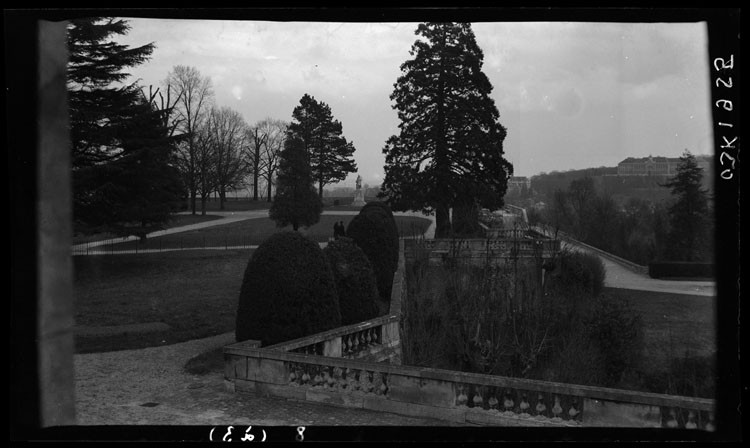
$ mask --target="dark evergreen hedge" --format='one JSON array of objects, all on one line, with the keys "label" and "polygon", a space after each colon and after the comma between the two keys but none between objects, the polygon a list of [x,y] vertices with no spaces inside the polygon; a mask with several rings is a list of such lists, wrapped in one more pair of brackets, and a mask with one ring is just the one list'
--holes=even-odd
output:
[{"label": "dark evergreen hedge", "polygon": [[394,250],[392,253],[393,272],[395,272],[398,266],[399,248],[399,230],[394,216],[390,207],[385,202],[379,201],[370,201],[360,210],[360,214],[371,214],[373,217],[380,216],[389,234]]},{"label": "dark evergreen hedge", "polygon": [[370,261],[375,273],[380,299],[386,303],[390,302],[391,289],[395,270],[397,269],[398,251],[394,248],[392,232],[387,228],[387,217],[384,212],[376,209],[372,209],[368,212],[359,214],[350,221],[346,233],[362,250]]},{"label": "dark evergreen hedge", "polygon": [[363,251],[355,243],[351,238],[343,237],[328,244],[323,251],[333,272],[338,294],[342,325],[358,323],[378,316],[378,309],[377,305],[378,295],[375,273],[369,260]]},{"label": "dark evergreen hedge", "polygon": [[710,263],[688,262],[653,262],[649,264],[649,274],[651,278],[680,277],[711,278],[715,276],[714,264]]},{"label": "dark evergreen hedge", "polygon": [[341,318],[333,273],[319,245],[295,231],[275,233],[258,247],[247,265],[240,293],[236,324],[236,341],[256,339],[266,346],[335,328],[341,325]]}]

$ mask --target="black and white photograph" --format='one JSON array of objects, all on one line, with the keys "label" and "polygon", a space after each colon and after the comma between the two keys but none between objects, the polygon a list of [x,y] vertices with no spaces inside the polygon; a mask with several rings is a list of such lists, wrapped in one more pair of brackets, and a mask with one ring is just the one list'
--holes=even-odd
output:
[{"label": "black and white photograph", "polygon": [[385,8],[368,10],[309,7],[230,10],[6,10],[6,85],[8,129],[11,224],[11,399],[13,440],[394,441],[631,440],[740,441],[739,253],[740,105],[739,9]]}]

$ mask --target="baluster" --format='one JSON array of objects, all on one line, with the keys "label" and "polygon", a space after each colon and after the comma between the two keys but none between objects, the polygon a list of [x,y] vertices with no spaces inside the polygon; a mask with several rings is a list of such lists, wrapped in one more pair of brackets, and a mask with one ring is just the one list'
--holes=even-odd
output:
[{"label": "baluster", "polygon": [[365,337],[366,344],[368,347],[371,343],[372,339],[371,340],[371,335],[372,329],[370,328],[365,331],[365,333],[366,339]]},{"label": "baluster", "polygon": [[366,371],[363,371],[364,377],[364,378],[360,377],[360,379],[362,383],[362,388],[365,393],[372,393],[373,391],[373,387],[374,387],[370,377],[370,372]]},{"label": "baluster", "polygon": [[290,385],[295,386],[297,385],[297,376],[295,372],[295,365],[290,363],[289,366],[290,373],[289,374],[289,381]]},{"label": "baluster", "polygon": [[344,356],[349,358],[350,352],[350,344],[349,335],[344,335],[342,338],[342,342],[343,348],[342,346]]},{"label": "baluster", "polygon": [[553,420],[557,421],[562,420],[560,416],[563,410],[560,404],[560,400],[559,396],[555,396],[554,399],[554,405],[552,409],[552,411],[554,415]]},{"label": "baluster", "polygon": [[315,375],[313,379],[313,387],[322,387],[323,380],[320,374],[320,371],[316,369]]},{"label": "baluster", "polygon": [[676,428],[680,425],[679,424],[676,417],[676,412],[674,408],[670,408],[669,413],[669,415],[670,419],[666,422],[666,426],[669,428]]},{"label": "baluster", "polygon": [[523,417],[530,417],[530,415],[528,411],[530,407],[530,405],[528,401],[527,400],[527,394],[523,392],[521,401],[519,405],[520,411],[520,416]]},{"label": "baluster", "polygon": [[365,338],[365,332],[364,330],[359,333],[359,337],[360,347],[362,349],[366,348],[367,346]]},{"label": "baluster", "polygon": [[340,367],[336,366],[333,370],[334,382],[334,387],[337,388],[342,388],[343,390],[344,382],[344,381],[342,377],[342,370]]},{"label": "baluster", "polygon": [[577,400],[574,399],[568,412],[570,419],[574,421],[576,418],[580,413],[576,406],[577,406]]},{"label": "baluster", "polygon": [[356,334],[355,334],[353,335],[352,336],[352,354],[357,353],[359,343],[358,338]]},{"label": "baluster", "polygon": [[456,400],[456,405],[460,407],[465,407],[468,401],[468,397],[464,394],[464,387],[462,384],[458,386],[458,391],[459,393]]},{"label": "baluster", "polygon": [[346,389],[351,392],[356,390],[357,388],[357,382],[355,377],[356,375],[354,369],[348,368],[347,367],[346,374]]},{"label": "baluster", "polygon": [[503,403],[504,409],[506,414],[513,414],[513,412],[514,402],[512,398],[510,390],[506,390],[505,394],[505,398]]},{"label": "baluster", "polygon": [[488,401],[489,409],[492,411],[498,411],[498,406],[499,402],[495,396],[494,395],[490,397]]},{"label": "baluster", "polygon": [[695,420],[695,415],[694,413],[691,409],[688,414],[687,422],[685,424],[685,428],[688,429],[695,429],[697,428],[697,424]]},{"label": "baluster", "polygon": [[387,384],[388,382],[388,374],[383,372],[382,377],[382,383],[380,387],[380,390],[382,395],[386,395],[387,393],[388,388]]},{"label": "baluster", "polygon": [[323,377],[326,386],[330,388],[334,388],[334,380],[329,372],[329,368],[325,368]]},{"label": "baluster", "polygon": [[708,416],[708,420],[709,420],[705,427],[705,430],[711,432],[715,431],[714,414],[712,411],[709,411]]},{"label": "baluster", "polygon": [[483,399],[478,389],[477,389],[473,398],[473,400],[474,408],[483,409]]},{"label": "baluster", "polygon": [[308,374],[306,368],[302,376],[302,384],[307,386],[310,380],[310,375]]},{"label": "baluster", "polygon": [[544,398],[541,392],[538,396],[538,402],[535,408],[537,413],[537,417],[544,417],[544,412],[545,412],[547,408],[545,404],[544,403]]}]

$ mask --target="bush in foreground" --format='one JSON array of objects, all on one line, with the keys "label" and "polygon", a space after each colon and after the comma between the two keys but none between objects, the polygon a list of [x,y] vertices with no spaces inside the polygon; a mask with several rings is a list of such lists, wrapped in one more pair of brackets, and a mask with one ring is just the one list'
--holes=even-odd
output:
[{"label": "bush in foreground", "polygon": [[377,302],[378,292],[375,275],[371,263],[363,251],[349,238],[343,237],[328,244],[323,251],[333,272],[338,294],[342,325],[346,325],[361,322],[377,316],[378,312]]},{"label": "bush in foreground", "polygon": [[333,273],[319,245],[296,232],[281,232],[271,236],[258,247],[247,265],[240,293],[236,324],[236,338],[237,342],[249,339],[261,340],[264,347],[269,345],[305,336],[340,326],[341,318]]}]

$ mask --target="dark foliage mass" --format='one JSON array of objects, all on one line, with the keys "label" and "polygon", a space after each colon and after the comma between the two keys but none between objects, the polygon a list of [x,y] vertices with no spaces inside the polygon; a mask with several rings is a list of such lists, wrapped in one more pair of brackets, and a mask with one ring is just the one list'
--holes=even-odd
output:
[{"label": "dark foliage mass", "polygon": [[493,87],[482,70],[483,54],[476,41],[471,25],[467,23],[425,23],[418,26],[416,33],[419,37],[411,49],[412,58],[403,63],[391,97],[400,120],[400,132],[388,139],[383,150],[386,157],[385,174],[380,197],[384,198],[397,210],[423,210],[436,212],[436,237],[443,237],[449,235],[451,226],[449,210],[461,198],[472,198],[488,209],[496,209],[502,206],[508,178],[512,173],[513,167],[503,156],[503,144],[507,131],[499,122],[499,112],[490,94]]},{"label": "dark foliage mass", "polygon": [[394,215],[390,207],[385,202],[379,201],[370,201],[360,210],[360,214],[370,214],[374,217],[381,219],[387,228],[389,233],[389,238],[391,239],[394,250],[392,254],[392,260],[394,273],[397,268],[399,253],[399,232]]},{"label": "dark foliage mass", "polygon": [[275,198],[268,214],[281,228],[291,224],[294,230],[298,230],[300,226],[307,227],[314,225],[319,221],[323,205],[320,198],[314,189],[309,157],[301,140],[290,133],[285,142],[285,149],[281,152],[278,170],[277,189]]},{"label": "dark foliage mass", "polygon": [[299,105],[293,110],[293,119],[288,128],[290,135],[300,139],[305,149],[309,155],[313,180],[318,183],[318,194],[321,199],[323,195],[323,187],[327,184],[345,179],[348,173],[355,172],[357,168],[353,158],[355,148],[352,142],[347,141],[342,134],[342,123],[334,119],[330,106],[323,102],[318,100],[306,93],[301,99]]},{"label": "dark foliage mass", "polygon": [[[380,300],[389,304],[394,273],[397,268],[398,256],[397,246],[394,248],[393,235],[388,224],[387,214],[377,208],[371,208],[367,212],[358,214],[350,222],[345,233],[360,247],[372,264],[376,277]],[[398,242],[398,234],[396,234],[396,242]]]},{"label": "dark foliage mass", "polygon": [[174,142],[164,122],[164,110],[158,110],[145,96],[137,84],[117,86],[129,76],[125,70],[148,60],[154,48],[153,43],[134,48],[115,43],[113,36],[128,34],[129,26],[126,21],[109,18],[87,18],[72,20],[68,28],[68,45],[70,52],[67,77],[70,117],[71,156],[73,172],[74,223],[77,231],[90,233],[105,231],[126,235],[131,234],[143,236],[149,232],[162,227],[170,218],[170,213],[177,209],[184,190],[174,164],[173,148]]},{"label": "dark foliage mass", "polygon": [[236,325],[236,340],[241,341],[249,339],[261,340],[265,346],[305,336],[340,326],[341,318],[333,273],[319,245],[296,232],[280,232],[270,237],[255,251],[246,268],[240,294]]},{"label": "dark foliage mass", "polygon": [[378,292],[375,275],[371,264],[364,252],[349,238],[343,237],[328,244],[324,250],[324,254],[333,272],[336,284],[336,289],[338,294],[342,325],[346,325],[361,322],[377,316],[378,312],[377,302],[378,298]]}]

